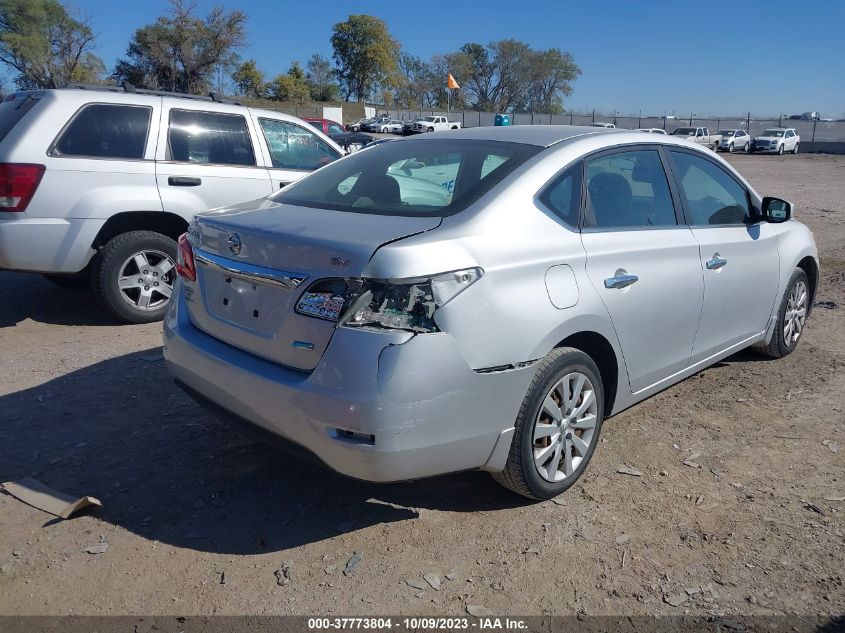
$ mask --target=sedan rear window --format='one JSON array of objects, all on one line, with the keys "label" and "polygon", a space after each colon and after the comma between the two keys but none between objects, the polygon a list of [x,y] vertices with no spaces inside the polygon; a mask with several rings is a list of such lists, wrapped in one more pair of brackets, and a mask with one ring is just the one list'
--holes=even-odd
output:
[{"label": "sedan rear window", "polygon": [[541,151],[541,147],[505,142],[444,139],[386,143],[352,155],[325,167],[274,196],[276,201],[301,206],[373,214],[412,216],[442,216],[457,213],[478,199],[528,159]]}]

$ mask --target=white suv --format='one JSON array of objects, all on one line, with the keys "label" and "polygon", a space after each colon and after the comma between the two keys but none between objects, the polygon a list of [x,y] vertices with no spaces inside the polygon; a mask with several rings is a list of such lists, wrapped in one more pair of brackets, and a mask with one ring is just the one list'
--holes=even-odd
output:
[{"label": "white suv", "polygon": [[89,280],[100,303],[119,319],[133,323],[158,320],[163,316],[175,279],[176,241],[194,214],[207,209],[262,198],[344,154],[334,141],[297,118],[276,112],[250,108],[213,98],[135,90],[129,86],[122,88],[42,90],[9,94],[0,105],[0,269],[40,272],[61,286],[80,286]]},{"label": "white suv", "polygon": [[797,155],[799,151],[800,137],[794,128],[769,128],[753,139],[751,147],[752,152],[757,153],[773,153],[782,154],[787,151]]}]

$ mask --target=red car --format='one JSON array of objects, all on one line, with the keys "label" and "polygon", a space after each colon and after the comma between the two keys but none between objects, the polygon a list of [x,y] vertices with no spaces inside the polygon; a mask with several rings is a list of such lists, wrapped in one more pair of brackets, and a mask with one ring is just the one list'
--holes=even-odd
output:
[{"label": "red car", "polygon": [[342,125],[332,120],[327,119],[306,117],[303,120],[330,137],[330,138],[350,152],[360,149],[369,143],[373,141],[373,137],[367,134],[356,132],[351,132],[344,129]]}]

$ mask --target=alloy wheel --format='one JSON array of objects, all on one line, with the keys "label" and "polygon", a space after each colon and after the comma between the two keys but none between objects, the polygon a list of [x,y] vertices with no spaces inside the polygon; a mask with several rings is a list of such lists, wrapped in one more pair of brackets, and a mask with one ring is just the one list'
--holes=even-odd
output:
[{"label": "alloy wheel", "polygon": [[117,282],[121,297],[134,308],[144,311],[156,310],[169,301],[175,279],[175,263],[167,254],[156,250],[144,250],[132,255],[122,264]]},{"label": "alloy wheel", "polygon": [[559,482],[573,475],[588,454],[596,434],[598,408],[593,385],[587,376],[579,372],[573,372],[565,376],[554,385],[547,394],[535,421],[533,436],[533,454],[535,467],[542,478],[550,482]]},{"label": "alloy wheel", "polygon": [[799,280],[792,289],[790,293],[785,312],[783,326],[783,333],[784,341],[788,347],[793,347],[797,342],[803,329],[806,318],[808,296],[807,287],[805,283]]}]

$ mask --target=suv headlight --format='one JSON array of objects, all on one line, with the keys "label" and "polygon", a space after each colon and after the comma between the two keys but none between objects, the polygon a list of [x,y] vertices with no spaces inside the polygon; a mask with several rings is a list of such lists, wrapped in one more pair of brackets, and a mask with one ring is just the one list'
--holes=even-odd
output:
[{"label": "suv headlight", "polygon": [[397,329],[423,333],[440,331],[433,319],[435,312],[481,278],[483,270],[478,267],[419,278],[390,280],[360,279],[327,279],[316,282],[299,298],[295,309],[298,313],[337,322],[339,326]]}]

